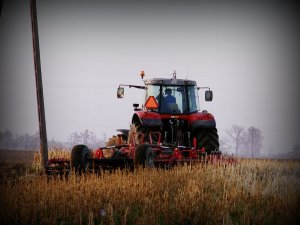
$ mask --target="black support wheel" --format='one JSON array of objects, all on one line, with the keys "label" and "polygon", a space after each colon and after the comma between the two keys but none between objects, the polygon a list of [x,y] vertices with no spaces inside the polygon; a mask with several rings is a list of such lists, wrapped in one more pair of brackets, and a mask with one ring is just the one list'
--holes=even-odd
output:
[{"label": "black support wheel", "polygon": [[219,151],[219,137],[216,128],[203,128],[198,130],[197,130],[194,136],[196,136],[197,142],[197,148],[200,149],[203,147],[204,147],[207,154],[209,154],[213,151]]},{"label": "black support wheel", "polygon": [[134,162],[135,167],[137,167],[141,166],[144,168],[154,168],[155,166],[154,159],[155,157],[153,149],[148,145],[144,144],[143,144],[136,146]]},{"label": "black support wheel", "polygon": [[71,168],[74,168],[77,175],[78,171],[80,176],[83,173],[81,172],[86,173],[88,172],[91,165],[92,153],[90,149],[87,146],[83,145],[76,145],[72,148],[71,153]]}]

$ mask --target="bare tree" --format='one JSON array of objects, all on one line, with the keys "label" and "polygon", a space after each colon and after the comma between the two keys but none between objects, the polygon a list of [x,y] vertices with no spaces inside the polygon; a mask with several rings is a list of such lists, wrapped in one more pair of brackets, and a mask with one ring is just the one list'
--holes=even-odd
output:
[{"label": "bare tree", "polygon": [[81,136],[76,132],[75,132],[71,133],[71,134],[69,138],[69,141],[71,146],[78,144],[82,142]]},{"label": "bare tree", "polygon": [[295,158],[299,159],[300,157],[300,145],[296,143],[297,144],[294,144],[292,153],[292,157]]},{"label": "bare tree", "polygon": [[233,125],[231,129],[227,130],[226,129],[226,134],[228,135],[230,140],[233,144],[235,148],[235,154],[238,155],[238,152],[242,144],[244,144],[247,139],[247,134],[246,130],[242,127],[237,125]]},{"label": "bare tree", "polygon": [[246,143],[248,147],[247,149],[251,149],[251,158],[256,157],[260,155],[260,151],[262,147],[262,143],[263,139],[262,133],[260,129],[253,127],[249,127],[247,131],[247,138]]},{"label": "bare tree", "polygon": [[13,144],[15,140],[14,135],[8,130],[7,130],[2,133],[0,133],[0,144],[1,148],[6,149],[10,149],[14,148]]},{"label": "bare tree", "polygon": [[81,136],[83,141],[83,144],[86,145],[88,144],[88,140],[89,140],[91,136],[89,131],[86,129],[85,131],[80,133]]},{"label": "bare tree", "polygon": [[[97,148],[105,145],[105,140],[102,140],[97,137],[95,133],[87,129],[83,131],[78,133],[76,132],[71,133],[71,135],[69,136],[67,145],[72,148],[73,146],[78,144],[82,144],[86,145],[91,148]],[[106,137],[106,135],[104,132],[104,137]]]}]

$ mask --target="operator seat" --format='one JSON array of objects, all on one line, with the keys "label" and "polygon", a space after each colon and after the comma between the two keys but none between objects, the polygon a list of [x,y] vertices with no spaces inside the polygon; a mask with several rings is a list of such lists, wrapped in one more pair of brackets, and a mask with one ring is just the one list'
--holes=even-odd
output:
[{"label": "operator seat", "polygon": [[169,112],[178,114],[182,112],[180,111],[177,104],[175,103],[168,103],[168,110]]}]

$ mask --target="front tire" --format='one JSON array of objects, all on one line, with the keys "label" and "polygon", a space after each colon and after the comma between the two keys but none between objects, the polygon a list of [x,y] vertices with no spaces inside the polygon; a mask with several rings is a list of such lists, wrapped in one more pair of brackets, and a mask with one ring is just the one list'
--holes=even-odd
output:
[{"label": "front tire", "polygon": [[83,173],[87,173],[91,164],[90,161],[92,158],[92,153],[90,149],[87,146],[83,145],[76,145],[72,148],[71,153],[71,168],[74,168],[76,174],[78,171],[80,176],[83,171]]}]

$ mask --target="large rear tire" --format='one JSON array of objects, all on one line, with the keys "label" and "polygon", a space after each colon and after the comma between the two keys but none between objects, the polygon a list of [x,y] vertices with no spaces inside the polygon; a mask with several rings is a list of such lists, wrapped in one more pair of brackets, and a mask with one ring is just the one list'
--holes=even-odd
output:
[{"label": "large rear tire", "polygon": [[216,128],[204,128],[197,130],[197,131],[195,135],[197,140],[197,148],[200,149],[203,147],[204,147],[207,154],[211,154],[212,151],[219,151],[219,137]]},{"label": "large rear tire", "polygon": [[71,168],[73,168],[75,169],[75,173],[79,172],[79,175],[81,175],[83,171],[83,173],[87,173],[89,169],[91,162],[92,157],[92,153],[90,149],[87,146],[83,145],[76,145],[72,148],[71,153]]},{"label": "large rear tire", "polygon": [[154,163],[154,157],[155,157],[153,149],[148,145],[144,144],[143,144],[136,146],[135,156],[134,161],[135,167],[143,166],[143,168],[154,168],[155,164]]}]

